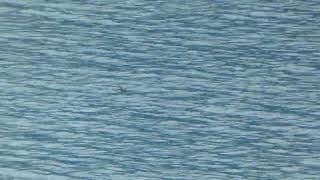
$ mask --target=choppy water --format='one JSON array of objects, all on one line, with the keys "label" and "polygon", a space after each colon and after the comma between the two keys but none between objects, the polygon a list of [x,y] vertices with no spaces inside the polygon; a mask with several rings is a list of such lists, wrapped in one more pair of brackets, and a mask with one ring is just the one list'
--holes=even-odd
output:
[{"label": "choppy water", "polygon": [[[263,1],[249,0],[238,1],[230,0],[172,0],[168,1],[126,0],[122,1],[110,0],[14,0],[0,0],[0,174],[18,179],[66,179],[165,180],[262,179],[320,179],[320,1],[284,0]],[[119,92],[119,85],[127,91]]]}]

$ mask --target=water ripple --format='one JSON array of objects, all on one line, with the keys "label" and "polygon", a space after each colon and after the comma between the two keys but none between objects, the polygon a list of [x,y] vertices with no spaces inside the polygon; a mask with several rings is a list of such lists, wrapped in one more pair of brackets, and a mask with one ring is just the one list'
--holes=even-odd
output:
[{"label": "water ripple", "polygon": [[1,104],[0,113],[0,153],[0,178],[31,179],[204,179],[318,179],[320,167],[319,153],[320,147],[319,119],[320,115],[320,65],[319,61],[320,37],[319,31],[320,17],[318,1],[260,1],[246,0],[239,2],[229,0],[171,1],[116,1],[112,0],[52,1],[41,0],[17,1],[1,0],[0,5],[0,51],[1,55],[0,66],[0,100]]}]

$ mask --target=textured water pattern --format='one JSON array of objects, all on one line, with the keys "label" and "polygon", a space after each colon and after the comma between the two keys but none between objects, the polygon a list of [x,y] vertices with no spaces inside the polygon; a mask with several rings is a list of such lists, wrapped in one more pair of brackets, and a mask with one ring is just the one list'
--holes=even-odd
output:
[{"label": "textured water pattern", "polygon": [[0,0],[0,174],[17,179],[64,179],[167,180],[262,179],[320,179],[320,2],[316,0],[276,0],[270,1],[244,0],[240,1],[228,0],[156,0],[152,1],[142,0],[51,0]]}]

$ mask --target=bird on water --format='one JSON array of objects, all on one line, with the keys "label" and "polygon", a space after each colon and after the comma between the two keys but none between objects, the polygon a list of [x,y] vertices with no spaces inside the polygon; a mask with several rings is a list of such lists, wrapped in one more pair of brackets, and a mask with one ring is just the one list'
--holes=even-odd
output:
[{"label": "bird on water", "polygon": [[120,93],[126,93],[127,91],[127,89],[119,85],[118,88]]}]

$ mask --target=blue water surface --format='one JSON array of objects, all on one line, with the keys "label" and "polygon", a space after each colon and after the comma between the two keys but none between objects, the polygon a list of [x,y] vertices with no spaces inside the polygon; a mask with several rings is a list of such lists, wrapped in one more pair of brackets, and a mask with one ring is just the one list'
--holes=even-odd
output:
[{"label": "blue water surface", "polygon": [[75,0],[0,0],[0,172],[2,178],[27,179],[45,179],[62,180],[67,179],[158,180],[238,180],[259,179],[272,180],[320,180],[320,2],[316,0],[244,0],[240,1],[226,0]]}]

